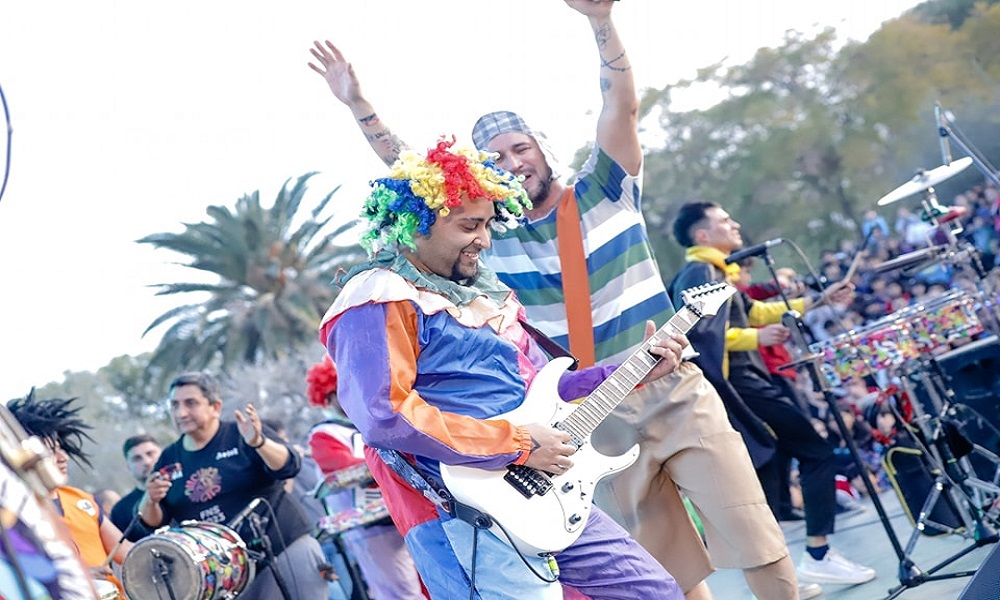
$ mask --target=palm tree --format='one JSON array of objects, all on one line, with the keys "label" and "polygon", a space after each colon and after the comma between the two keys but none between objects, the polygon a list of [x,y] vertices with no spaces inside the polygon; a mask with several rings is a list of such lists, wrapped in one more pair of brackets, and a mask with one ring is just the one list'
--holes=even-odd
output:
[{"label": "palm tree", "polygon": [[190,256],[187,266],[211,275],[209,283],[159,283],[157,296],[195,292],[208,293],[207,301],[178,306],[157,317],[142,335],[166,323],[170,323],[150,361],[164,377],[187,369],[218,368],[225,370],[232,366],[285,356],[292,348],[317,341],[317,328],[322,315],[336,295],[331,282],[339,269],[349,267],[365,257],[359,245],[341,246],[335,239],[355,224],[349,223],[323,234],[332,217],[319,217],[338,188],[327,194],[301,225],[294,226],[310,178],[315,172],[300,176],[292,187],[287,180],[270,208],[262,208],[258,192],[239,198],[234,211],[222,206],[208,206],[209,221],[185,225],[182,233],[160,233],[147,236],[137,241]]}]

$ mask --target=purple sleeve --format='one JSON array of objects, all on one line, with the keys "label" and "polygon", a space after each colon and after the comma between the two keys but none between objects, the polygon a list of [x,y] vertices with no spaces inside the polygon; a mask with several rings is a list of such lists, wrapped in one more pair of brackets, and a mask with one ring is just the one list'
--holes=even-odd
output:
[{"label": "purple sleeve", "polygon": [[587,396],[596,389],[619,365],[603,365],[586,368],[576,371],[568,371],[564,373],[559,382],[558,391],[563,400],[575,400]]}]

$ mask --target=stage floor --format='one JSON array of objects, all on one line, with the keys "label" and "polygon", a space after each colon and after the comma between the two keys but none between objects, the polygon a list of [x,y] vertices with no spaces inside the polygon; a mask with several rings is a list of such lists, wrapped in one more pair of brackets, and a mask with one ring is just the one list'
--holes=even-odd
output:
[{"label": "stage floor", "polygon": [[[898,586],[899,559],[871,501],[864,499],[863,510],[837,516],[836,532],[831,538],[832,545],[851,559],[874,568],[877,573],[876,579],[865,584],[853,586],[823,584],[824,593],[819,600],[876,600],[886,598],[890,590]],[[957,535],[933,537],[920,536],[911,557],[918,568],[925,572],[970,545],[971,541]],[[938,581],[931,581],[906,589],[897,597],[901,600],[951,600],[957,598],[970,580],[969,576]],[[709,577],[708,582],[716,600],[742,600],[752,598],[740,571],[732,570],[719,570]],[[889,490],[882,493],[880,498],[904,550],[913,529],[902,508],[895,491]],[[935,573],[939,575],[976,569],[995,547],[991,544],[976,549]],[[793,557],[797,563],[803,552],[805,540],[805,526],[802,521],[781,523]]]}]

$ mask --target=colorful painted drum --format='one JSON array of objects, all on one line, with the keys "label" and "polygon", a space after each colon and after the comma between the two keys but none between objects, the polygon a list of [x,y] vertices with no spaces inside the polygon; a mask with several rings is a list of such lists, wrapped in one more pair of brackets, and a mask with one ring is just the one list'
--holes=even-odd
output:
[{"label": "colorful painted drum", "polygon": [[844,383],[853,378],[866,376],[883,369],[898,367],[919,355],[920,349],[915,342],[911,324],[894,316],[890,316],[863,327],[811,345],[810,350],[821,355],[825,364],[824,369],[833,384]]},{"label": "colorful painted drum", "polygon": [[378,523],[389,518],[389,513],[383,501],[379,498],[363,506],[358,506],[329,515],[320,518],[314,531],[314,537],[321,540],[338,535],[344,532],[358,527],[362,527]]},{"label": "colorful painted drum", "polygon": [[963,340],[982,333],[984,329],[975,310],[975,298],[962,291],[954,291],[933,299],[901,310],[901,318],[909,320],[914,334],[914,342],[922,352],[932,352],[939,349],[950,350],[952,342]]},{"label": "colorful painted drum", "polygon": [[333,471],[326,475],[324,482],[316,495],[318,497],[346,489],[368,486],[375,482],[366,462],[361,462],[356,465],[335,471]]},{"label": "colorful painted drum", "polygon": [[175,598],[179,600],[209,600],[229,598],[238,594],[253,580],[255,568],[243,541],[235,531],[221,524],[185,520],[179,527],[161,529],[136,543],[126,557],[122,565],[122,578],[127,595],[132,598]]}]

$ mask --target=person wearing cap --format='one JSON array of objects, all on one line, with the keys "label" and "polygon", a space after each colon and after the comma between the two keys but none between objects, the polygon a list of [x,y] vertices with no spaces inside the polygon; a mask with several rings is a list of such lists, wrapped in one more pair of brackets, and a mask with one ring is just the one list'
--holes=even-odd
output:
[{"label": "person wearing cap", "polygon": [[[642,341],[646,319],[662,324],[674,313],[649,243],[640,203],[642,154],[637,131],[638,104],[628,56],[611,20],[611,1],[566,0],[567,5],[587,17],[598,45],[603,103],[593,153],[568,187],[554,175],[554,162],[541,134],[512,111],[497,111],[480,118],[472,132],[478,149],[498,153],[498,164],[521,178],[532,203],[523,226],[497,234],[482,258],[504,283],[515,290],[533,324],[581,359],[603,365],[616,363]],[[753,466],[770,460],[774,453],[773,435],[744,407],[730,417],[718,394],[695,364],[685,361],[676,371],[632,393],[595,432],[595,444],[620,447],[640,443],[639,462],[598,487],[597,504],[624,526],[678,581],[689,599],[712,598],[705,579],[717,567],[742,569],[752,591],[760,598],[779,599],[810,598],[823,592],[816,584],[799,588],[785,539],[766,501]],[[329,42],[316,42],[310,52],[317,61],[308,66],[325,78],[334,96],[349,108],[375,152],[389,165],[407,147],[386,125],[363,94],[357,76],[338,48]],[[565,257],[558,221],[562,211],[564,224],[575,225],[584,250]],[[582,286],[589,286],[590,296],[563,290],[565,268],[584,264]],[[702,518],[708,549],[688,514],[681,494],[690,498]],[[566,301],[583,298],[584,309],[569,314]]]},{"label": "person wearing cap", "polygon": [[[480,262],[479,254],[490,247],[493,232],[514,226],[530,203],[517,178],[496,166],[486,153],[454,146],[444,139],[424,154],[404,150],[387,177],[375,180],[361,215],[368,225],[361,242],[372,261],[354,268],[338,282],[343,288],[321,323],[320,338],[338,369],[338,402],[366,441],[366,458],[394,521],[402,532],[422,580],[432,598],[563,598],[562,582],[594,599],[633,598],[678,600],[684,596],[673,576],[599,508],[594,508],[576,540],[550,558],[519,553],[491,530],[478,527],[434,504],[418,489],[445,490],[442,464],[494,471],[518,465],[557,475],[570,470],[578,446],[570,444],[570,434],[541,423],[514,423],[502,417],[523,404],[536,375],[549,361],[522,324],[525,313],[514,293]],[[615,369],[610,365],[563,372],[558,378],[558,397],[574,399],[589,394]],[[685,339],[675,334],[650,341],[649,352],[661,358],[643,380],[649,383],[676,368]],[[413,458],[409,474],[398,462],[372,449],[402,453]]]}]

